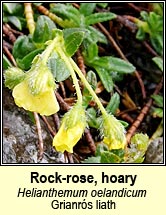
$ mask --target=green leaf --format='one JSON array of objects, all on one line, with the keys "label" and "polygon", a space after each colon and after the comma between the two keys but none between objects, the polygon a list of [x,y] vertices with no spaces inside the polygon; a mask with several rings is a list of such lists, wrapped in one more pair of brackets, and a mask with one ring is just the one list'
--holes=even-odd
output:
[{"label": "green leaf", "polygon": [[86,76],[86,78],[88,82],[91,86],[93,89],[94,91],[96,89],[97,85],[97,78],[95,73],[91,70],[89,71],[88,72]]},{"label": "green leaf", "polygon": [[144,29],[140,27],[137,32],[136,34],[136,38],[139,40],[144,40],[146,35]]},{"label": "green leaf", "polygon": [[153,57],[152,59],[156,64],[163,73],[163,59],[160,57]]},{"label": "green leaf", "polygon": [[152,35],[150,38],[150,40],[153,46],[157,52],[161,55],[163,55],[163,36],[161,32],[160,34]]},{"label": "green leaf", "polygon": [[49,40],[53,39],[53,29],[57,28],[56,27],[55,23],[48,17],[44,15],[40,15],[37,20],[35,30],[33,36],[33,41],[37,43],[44,43]]},{"label": "green leaf", "polygon": [[155,35],[156,33],[164,31],[163,30],[163,17],[153,12],[151,12],[150,11],[149,16],[147,21],[149,25],[149,27],[153,33],[154,31]]},{"label": "green leaf", "polygon": [[153,113],[153,117],[157,117],[162,118],[163,116],[163,109],[161,108],[155,108]]},{"label": "green leaf", "polygon": [[[85,60],[86,64],[89,66],[94,67],[97,72],[105,88],[108,92],[111,92],[113,89],[113,76],[115,80],[116,78],[119,74],[116,75],[116,72],[121,74],[125,74],[134,72],[135,68],[132,64],[121,59],[114,57],[99,57],[97,56],[93,58],[93,56],[90,57],[88,56],[89,52],[91,51],[88,51],[88,53],[84,52]],[[119,77],[118,78],[119,80]]]},{"label": "green leaf", "polygon": [[[93,89],[94,90],[96,89],[97,85],[97,79],[96,74],[92,71],[91,70],[87,73],[86,78],[88,82],[91,86]],[[83,92],[83,105],[85,108],[90,104],[88,103],[92,100],[92,96],[89,92],[86,87],[84,87]]]},{"label": "green leaf", "polygon": [[[67,24],[67,27],[80,27],[80,12],[75,8],[71,5],[67,4],[66,5],[64,4],[57,4],[52,8],[51,8],[50,12],[54,13],[58,16],[62,18],[64,20],[64,24],[66,24]],[[69,21],[66,23],[65,22],[67,20]]]},{"label": "green leaf", "polygon": [[22,35],[24,36],[19,36],[17,40],[15,42],[13,48],[12,53],[15,59],[19,58],[20,59],[21,59],[29,53],[36,49],[36,47],[33,42],[31,36],[30,36]]},{"label": "green leaf", "polygon": [[151,97],[153,98],[155,102],[158,107],[162,107],[163,109],[163,96],[157,95],[152,95]]},{"label": "green leaf", "polygon": [[101,81],[102,81],[104,88],[108,91],[106,92],[111,92],[113,89],[113,83],[112,78],[110,74],[107,69],[97,66],[93,67],[95,68],[99,76]]},{"label": "green leaf", "polygon": [[154,12],[162,16],[163,16],[163,8],[164,4],[162,3],[149,3],[153,9]]},{"label": "green leaf", "polygon": [[101,156],[101,163],[120,163],[121,159],[119,158],[120,157],[115,154],[109,151],[106,151],[102,153]]},{"label": "green leaf", "polygon": [[92,25],[97,23],[106,21],[111,20],[115,18],[116,18],[116,14],[109,12],[101,12],[99,13],[95,13],[85,17],[85,23],[87,26]]},{"label": "green leaf", "polygon": [[114,71],[118,72],[119,73],[126,74],[131,73],[135,71],[135,67],[132,64],[121,59],[120,58],[112,57],[108,56],[110,57],[101,57],[98,59],[94,59],[96,60],[92,63],[94,64],[107,69],[107,70]]},{"label": "green leaf", "polygon": [[93,108],[88,108],[86,114],[87,112],[87,121],[89,126],[93,128],[99,129],[99,128],[101,124],[101,118],[97,117],[96,114],[96,110],[92,107]]},{"label": "green leaf", "polygon": [[92,63],[94,59],[98,54],[98,47],[96,43],[92,42],[90,43],[86,38],[83,43],[84,48],[84,52],[83,53],[86,57],[87,60],[88,58],[88,62],[91,63]]},{"label": "green leaf", "polygon": [[50,69],[56,81],[58,82],[66,80],[70,75],[70,72],[64,61],[55,53],[53,53],[51,57],[48,60],[48,66]]},{"label": "green leaf", "polygon": [[20,68],[24,70],[28,70],[30,67],[33,60],[35,56],[43,51],[43,49],[35,49],[35,50],[26,55],[25,57],[21,59],[17,59],[17,63]]},{"label": "green leaf", "polygon": [[102,152],[107,151],[108,151],[108,149],[107,145],[103,144],[98,144],[96,149],[95,156],[101,156]]},{"label": "green leaf", "polygon": [[120,97],[118,93],[114,93],[109,102],[107,105],[106,109],[108,113],[112,113],[113,115],[117,112],[116,111],[119,107],[120,101]]},{"label": "green leaf", "polygon": [[84,160],[83,163],[122,163],[124,160],[124,156],[125,154],[123,149],[112,150],[110,151],[105,144],[98,144],[97,147],[95,155],[95,157],[89,157],[89,158]]},{"label": "green leaf", "polygon": [[84,15],[84,16],[88,16],[88,15],[92,14],[96,6],[96,3],[81,3],[80,6],[80,10],[79,8],[80,13]]},{"label": "green leaf", "polygon": [[130,73],[134,72],[135,68],[132,64],[125,61],[121,59],[114,57],[110,57],[111,56],[107,57],[96,57],[92,63],[92,65],[101,67],[106,69],[109,70],[110,74],[113,70],[113,72],[116,72],[124,74]]},{"label": "green leaf", "polygon": [[102,163],[100,162],[101,158],[102,157],[96,157],[92,156],[94,157],[90,157],[86,159],[83,161],[81,162],[84,163]]},{"label": "green leaf", "polygon": [[85,38],[94,43],[100,42],[106,44],[107,44],[107,39],[105,35],[103,33],[91,26],[87,26],[87,28],[89,31],[90,36],[87,38]]},{"label": "green leaf", "polygon": [[3,11],[5,11],[9,13],[10,14],[14,14],[18,13],[18,12],[22,7],[23,6],[19,3],[15,3],[13,2],[11,3],[3,3]]},{"label": "green leaf", "polygon": [[162,55],[163,53],[163,16],[161,15],[159,15],[152,11],[153,12],[148,13],[144,11],[140,12],[141,16],[144,20],[145,21],[142,21],[138,19],[136,21],[139,28],[137,33],[136,38],[140,40],[144,40],[145,38],[145,34],[149,34],[149,37],[152,45],[159,54]]},{"label": "green leaf", "polygon": [[144,21],[147,21],[148,19],[148,13],[145,11],[141,11],[140,14]]},{"label": "green leaf", "polygon": [[9,69],[7,68],[12,66],[12,65],[6,56],[3,54],[3,69]]},{"label": "green leaf", "polygon": [[64,37],[65,41],[65,46],[66,52],[68,56],[72,56],[77,50],[81,44],[84,38],[85,32],[83,31],[77,31],[75,32],[74,32],[69,35],[65,38]]},{"label": "green leaf", "polygon": [[147,150],[149,142],[149,139],[147,135],[146,134],[138,133],[134,135],[131,139],[130,148],[127,148],[125,159],[125,163],[142,163],[144,159],[145,153]]},{"label": "green leaf", "polygon": [[27,113],[29,117],[31,122],[35,125],[36,122],[34,117],[34,113],[30,111],[27,111]]},{"label": "green leaf", "polygon": [[121,160],[123,160],[125,155],[125,150],[123,149],[112,149],[111,152],[118,156]]},{"label": "green leaf", "polygon": [[129,125],[126,121],[120,120],[118,121],[124,126],[122,127],[127,128]]},{"label": "green leaf", "polygon": [[20,69],[16,67],[12,67],[8,69],[7,69],[4,74],[5,82],[5,86],[9,88],[10,89],[12,89],[18,84],[25,78],[25,73]]},{"label": "green leaf", "polygon": [[97,3],[97,5],[103,8],[106,8],[108,5],[108,3]]},{"label": "green leaf", "polygon": [[20,21],[18,17],[14,16],[8,16],[8,18],[9,22],[10,22],[21,31],[22,30],[22,26]]},{"label": "green leaf", "polygon": [[85,28],[80,27],[76,28],[71,28],[63,29],[63,33],[64,39],[65,39],[73,33],[82,32],[84,32],[86,37],[87,35],[88,37],[88,33],[89,33],[87,29]]}]

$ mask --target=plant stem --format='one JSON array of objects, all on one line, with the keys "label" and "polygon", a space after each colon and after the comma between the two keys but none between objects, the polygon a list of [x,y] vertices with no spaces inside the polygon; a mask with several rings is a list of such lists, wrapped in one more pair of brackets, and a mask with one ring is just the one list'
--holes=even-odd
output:
[{"label": "plant stem", "polygon": [[35,24],[33,16],[33,12],[31,4],[33,3],[24,3],[24,8],[26,20],[27,22],[27,26],[31,35],[33,35],[35,28]]},{"label": "plant stem", "polygon": [[76,72],[82,81],[85,86],[93,97],[93,98],[97,104],[99,108],[100,109],[102,114],[104,115],[108,114],[107,113],[105,109],[100,101],[98,97],[94,91],[91,86],[88,82],[85,77],[82,73],[80,69],[79,69],[77,65],[73,60],[71,57],[69,60],[73,68]]},{"label": "plant stem", "polygon": [[48,59],[50,55],[54,49],[56,44],[57,44],[59,38],[56,37],[51,43],[51,45],[50,43],[42,54],[42,61],[45,65],[46,64]]},{"label": "plant stem", "polygon": [[79,84],[78,85],[78,80],[75,73],[73,68],[68,57],[65,55],[62,49],[63,48],[61,48],[57,46],[56,49],[59,54],[66,64],[66,65],[68,68],[70,72],[71,76],[73,80],[74,85],[76,90],[78,101],[78,103],[82,104],[82,95]]}]

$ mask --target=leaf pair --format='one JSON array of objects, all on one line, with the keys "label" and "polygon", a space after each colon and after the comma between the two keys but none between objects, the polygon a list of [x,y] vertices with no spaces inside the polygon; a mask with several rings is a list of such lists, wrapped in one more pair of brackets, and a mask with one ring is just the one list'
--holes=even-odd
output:
[{"label": "leaf pair", "polygon": [[137,39],[141,40],[145,39],[146,34],[149,34],[149,37],[152,44],[155,49],[158,53],[162,55],[163,49],[163,18],[162,16],[155,13],[156,12],[151,12],[148,14],[147,12],[143,11],[140,14],[144,21],[137,20],[136,23],[137,23],[139,28],[136,37]]},{"label": "leaf pair", "polygon": [[33,35],[27,35],[29,36],[24,35],[19,37],[18,38],[14,44],[13,51],[13,55],[16,60],[19,67],[24,70],[28,70],[30,67],[33,59],[37,54],[41,53],[46,46],[45,47],[45,42],[48,40],[53,39],[54,35],[54,31],[52,30],[56,29],[56,27],[53,21],[51,21],[48,17],[44,16],[39,16],[37,21],[36,23],[36,27]]},{"label": "leaf pair", "polygon": [[124,159],[124,150],[120,149],[108,150],[108,148],[103,144],[98,144],[96,151],[95,156],[91,157],[88,158],[83,161],[83,163],[122,163]]},{"label": "leaf pair", "polygon": [[[65,19],[62,27],[66,28],[79,27],[85,27],[101,22],[105,21],[110,20],[116,17],[116,15],[110,12],[106,12],[94,13],[93,15],[94,8],[95,10],[96,4],[94,3],[81,3],[80,8],[79,10],[74,7],[70,4],[59,4],[61,3],[57,4],[52,8],[51,7],[51,12],[55,13],[57,15],[63,19]],[[69,22],[65,22],[67,19],[68,21]]]},{"label": "leaf pair", "polygon": [[3,3],[3,22],[9,22],[13,24],[14,26],[20,30],[23,30],[21,29],[25,26],[26,20],[25,22],[25,18],[22,17],[23,12],[24,14],[24,9],[23,4],[17,3],[13,3],[14,2],[10,3]]},{"label": "leaf pair", "polygon": [[108,12],[93,13],[94,10],[96,6],[96,3],[82,3],[80,4],[80,8],[79,10],[75,8],[70,4],[57,4],[53,7],[52,7],[50,11],[54,13],[58,16],[62,18],[63,20],[61,24],[61,27],[66,28],[81,28],[87,31],[89,35],[86,38],[90,41],[100,42],[107,43],[107,40],[105,36],[100,32],[90,25],[92,25],[101,22],[107,21],[116,18],[116,16],[114,13]]},{"label": "leaf pair", "polygon": [[91,43],[89,47],[88,46],[85,52],[84,50],[85,61],[88,66],[95,68],[107,92],[111,92],[113,89],[113,82],[119,79],[119,75],[122,75],[132,73],[135,69],[135,67],[131,64],[121,59],[114,57],[109,56],[105,57],[99,57],[98,54],[98,48],[96,44],[92,43]]}]

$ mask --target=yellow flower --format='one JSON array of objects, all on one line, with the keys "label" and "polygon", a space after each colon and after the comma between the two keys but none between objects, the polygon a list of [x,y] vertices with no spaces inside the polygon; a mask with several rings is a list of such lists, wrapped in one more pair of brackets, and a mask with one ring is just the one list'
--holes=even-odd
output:
[{"label": "yellow flower", "polygon": [[115,149],[119,149],[122,148],[123,150],[126,144],[125,130],[123,126],[113,115],[107,114],[104,116],[103,117],[103,129],[104,137],[103,142],[108,145],[108,146],[110,150]]},{"label": "yellow flower", "polygon": [[26,76],[24,80],[13,88],[13,95],[15,102],[18,106],[30,111],[40,113],[41,115],[45,115],[47,116],[56,113],[59,109],[59,105],[54,94],[55,84],[52,74],[49,69],[46,65],[39,63],[41,64],[36,64],[26,73],[25,74]]},{"label": "yellow flower", "polygon": [[81,137],[83,133],[86,126],[86,119],[85,112],[82,106],[78,104],[77,104],[66,114],[65,115],[63,119],[62,124],[58,132],[55,136],[53,140],[53,145],[56,149],[58,151],[62,152],[67,151],[71,153],[73,153],[73,148],[79,140]]}]

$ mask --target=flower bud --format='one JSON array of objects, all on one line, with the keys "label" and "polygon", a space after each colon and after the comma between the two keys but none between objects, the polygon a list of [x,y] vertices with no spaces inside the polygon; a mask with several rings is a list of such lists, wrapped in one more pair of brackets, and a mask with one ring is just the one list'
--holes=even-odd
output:
[{"label": "flower bud", "polygon": [[115,149],[119,149],[122,148],[123,150],[126,144],[125,130],[123,126],[113,115],[107,114],[103,116],[103,131],[104,137],[103,142],[108,145],[108,147],[110,150]]},{"label": "flower bud", "polygon": [[9,88],[10,89],[12,89],[18,84],[22,81],[23,81],[26,75],[25,74],[22,70],[16,67],[10,67],[12,68],[8,68],[5,72],[4,74],[5,82],[5,86]]}]

